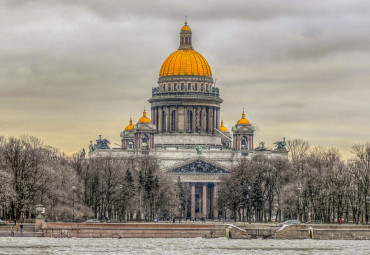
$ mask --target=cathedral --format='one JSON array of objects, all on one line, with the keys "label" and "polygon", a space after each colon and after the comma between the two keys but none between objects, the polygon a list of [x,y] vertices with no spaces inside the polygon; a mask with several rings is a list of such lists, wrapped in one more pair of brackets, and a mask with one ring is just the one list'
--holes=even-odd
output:
[{"label": "cathedral", "polygon": [[254,140],[254,127],[246,117],[244,110],[230,131],[224,126],[220,112],[222,100],[220,90],[215,86],[211,68],[207,61],[200,53],[193,49],[192,42],[192,32],[186,21],[180,32],[179,48],[167,57],[160,69],[157,84],[152,90],[152,95],[149,101],[151,105],[150,116],[145,109],[135,125],[131,119],[120,135],[122,144],[120,148],[110,149],[107,140],[99,138],[96,145],[90,144],[90,157],[106,156],[127,158],[144,155],[149,155],[157,158],[161,169],[177,180],[191,184],[191,208],[190,217],[205,218],[219,218],[219,209],[217,205],[218,184],[222,175],[227,174],[230,168],[243,158],[249,158],[255,154],[261,153],[271,156],[286,155],[285,140],[277,143],[277,148],[273,150],[266,149],[263,142],[255,149]]}]

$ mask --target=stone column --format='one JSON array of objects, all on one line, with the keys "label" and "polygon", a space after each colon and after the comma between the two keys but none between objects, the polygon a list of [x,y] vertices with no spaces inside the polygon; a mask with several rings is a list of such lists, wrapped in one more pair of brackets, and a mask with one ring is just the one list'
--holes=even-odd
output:
[{"label": "stone column", "polygon": [[192,132],[195,132],[196,128],[196,110],[194,106],[192,110],[193,115],[192,126]]},{"label": "stone column", "polygon": [[192,183],[191,186],[191,217],[194,218],[195,216],[195,183]]},{"label": "stone column", "polygon": [[169,133],[171,129],[170,128],[171,123],[169,122],[171,122],[170,119],[171,115],[171,111],[170,107],[168,107],[166,108],[168,112],[166,118],[167,116],[167,120],[166,127],[167,125],[166,129],[166,133]]},{"label": "stone column", "polygon": [[158,112],[159,116],[158,121],[159,119],[158,124],[158,132],[161,133],[162,131],[162,117],[163,111],[161,106],[159,109],[158,107]]},{"label": "stone column", "polygon": [[203,194],[202,203],[202,215],[206,220],[207,216],[207,183],[203,183],[203,189],[202,196]]},{"label": "stone column", "polygon": [[218,218],[218,207],[217,203],[218,199],[218,188],[217,183],[214,183],[213,192],[213,204],[212,202],[213,208],[212,207],[213,214],[213,218],[216,219]]}]

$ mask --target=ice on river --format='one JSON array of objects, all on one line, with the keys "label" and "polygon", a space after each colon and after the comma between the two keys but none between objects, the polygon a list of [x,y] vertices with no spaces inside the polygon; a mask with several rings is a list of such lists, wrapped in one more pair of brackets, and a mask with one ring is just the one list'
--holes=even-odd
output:
[{"label": "ice on river", "polygon": [[198,254],[286,254],[292,254],[296,255],[303,254],[354,254],[358,255],[365,254],[370,254],[370,241],[353,241],[339,240],[331,241],[309,240],[275,240],[271,239],[265,240],[229,240],[225,238],[213,239],[194,238],[184,239],[111,239],[55,238],[30,238],[0,237],[0,254],[25,254],[29,255],[34,254],[72,254],[76,255],[99,254]]}]

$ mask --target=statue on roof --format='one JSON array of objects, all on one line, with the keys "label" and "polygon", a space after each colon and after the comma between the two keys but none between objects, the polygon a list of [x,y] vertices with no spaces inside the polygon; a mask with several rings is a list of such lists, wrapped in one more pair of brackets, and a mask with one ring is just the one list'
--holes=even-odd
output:
[{"label": "statue on roof", "polygon": [[103,136],[99,135],[99,139],[96,140],[96,144],[93,144],[91,140],[90,142],[89,149],[89,154],[96,150],[101,149],[110,149],[109,143],[110,145],[110,143],[111,142],[106,139],[102,139],[102,137]]},{"label": "statue on roof", "polygon": [[287,151],[286,146],[286,139],[284,136],[283,141],[278,141],[274,143],[276,147],[275,150],[276,151]]},{"label": "statue on roof", "polygon": [[86,152],[84,148],[83,147],[81,154],[80,153],[80,158],[85,158],[86,154]]}]

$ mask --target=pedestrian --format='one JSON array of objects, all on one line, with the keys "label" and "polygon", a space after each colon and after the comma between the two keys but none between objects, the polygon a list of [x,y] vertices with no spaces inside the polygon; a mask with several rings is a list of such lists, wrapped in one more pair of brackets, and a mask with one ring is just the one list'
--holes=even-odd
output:
[{"label": "pedestrian", "polygon": [[19,225],[17,221],[15,227],[16,227],[16,231],[17,233],[19,229]]},{"label": "pedestrian", "polygon": [[342,221],[340,217],[338,220],[338,224],[341,225],[342,223]]},{"label": "pedestrian", "polygon": [[14,236],[14,226],[12,224],[11,229],[11,236]]},{"label": "pedestrian", "polygon": [[175,222],[175,217],[173,217],[173,225]]},{"label": "pedestrian", "polygon": [[20,227],[20,231],[22,237],[23,231],[23,223],[21,221]]},{"label": "pedestrian", "polygon": [[356,223],[358,226],[359,222],[359,218],[356,218]]}]

